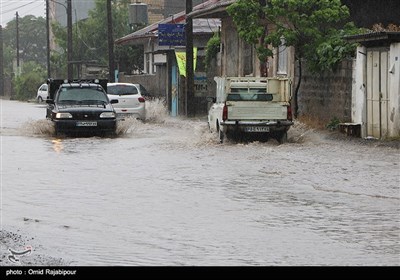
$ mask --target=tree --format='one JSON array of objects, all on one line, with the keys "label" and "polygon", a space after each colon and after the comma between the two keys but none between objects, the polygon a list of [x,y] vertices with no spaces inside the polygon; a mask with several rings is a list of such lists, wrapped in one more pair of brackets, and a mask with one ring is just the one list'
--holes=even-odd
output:
[{"label": "tree", "polygon": [[302,60],[306,60],[309,67],[314,72],[322,70],[333,69],[345,57],[354,53],[355,46],[348,43],[344,40],[344,34],[356,34],[359,30],[349,21],[349,9],[338,0],[238,0],[227,9],[237,27],[240,36],[246,41],[256,46],[258,57],[262,62],[273,55],[272,47],[276,48],[283,44],[295,48],[295,58],[299,66],[299,79],[293,96],[294,116],[298,116],[298,105],[297,96],[301,84]]},{"label": "tree", "polygon": [[32,15],[28,15],[18,19],[18,25],[19,57],[22,71],[20,76],[11,76],[15,72],[14,66],[17,56],[17,40],[16,19],[8,22],[6,27],[3,31],[4,53],[4,71],[5,75],[13,77],[12,82],[16,93],[15,98],[19,100],[27,100],[35,97],[37,88],[45,81],[46,65],[46,20],[42,17],[36,17]]},{"label": "tree", "polygon": [[[102,0],[97,0],[95,4],[95,8],[89,12],[88,18],[75,23],[73,27],[73,55],[72,59],[78,61],[95,61],[101,65],[108,65],[107,23],[106,18],[107,18],[106,1]],[[131,72],[143,66],[143,52],[142,48],[133,46],[125,47],[116,46],[114,51],[116,60],[119,64],[119,71]],[[131,31],[128,21],[128,6],[131,0],[114,1],[112,6],[113,32],[115,39],[130,33]],[[52,62],[57,64],[65,70],[66,54],[67,39],[66,30],[57,23],[53,23],[52,28],[59,50],[52,55]]]},{"label": "tree", "polygon": [[[19,43],[20,59],[23,63],[32,61],[46,68],[46,20],[42,17],[36,17],[32,15],[28,15],[22,18],[19,18],[18,27],[19,25]],[[6,56],[5,63],[6,63],[5,68],[7,75],[12,73],[13,62],[16,58],[16,52],[17,48],[16,43],[16,19],[15,19],[7,23],[7,25],[3,32],[3,39],[5,47],[5,52]]]}]

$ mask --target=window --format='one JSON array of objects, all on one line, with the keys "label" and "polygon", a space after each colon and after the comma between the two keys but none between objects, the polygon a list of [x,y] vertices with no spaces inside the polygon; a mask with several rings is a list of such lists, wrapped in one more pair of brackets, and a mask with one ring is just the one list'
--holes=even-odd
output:
[{"label": "window", "polygon": [[227,97],[227,101],[272,101],[273,99],[273,95],[266,92],[265,88],[256,89],[258,88],[232,88],[230,93],[229,93]]},{"label": "window", "polygon": [[138,94],[138,90],[135,86],[127,85],[114,85],[112,86],[108,86],[108,94],[113,95],[134,95]]}]

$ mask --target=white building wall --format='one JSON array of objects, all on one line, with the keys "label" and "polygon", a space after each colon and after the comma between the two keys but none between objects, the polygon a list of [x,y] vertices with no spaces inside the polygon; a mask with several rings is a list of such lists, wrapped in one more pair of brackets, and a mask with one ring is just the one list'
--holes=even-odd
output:
[{"label": "white building wall", "polygon": [[352,122],[357,124],[361,124],[361,137],[366,137],[366,71],[367,55],[366,57],[367,49],[363,46],[359,46],[357,49],[357,53],[356,60],[354,64],[353,75],[352,100]]},{"label": "white building wall", "polygon": [[[366,54],[367,52],[367,48],[360,45],[357,49],[357,55],[355,65],[353,72],[352,104],[352,122],[354,123],[361,124],[361,137],[367,137],[367,114],[366,116],[367,94],[366,90],[367,82],[366,70],[367,58]],[[389,58],[388,89],[389,104],[388,105],[389,115],[387,137],[400,137],[400,43],[392,43],[390,47]]]},{"label": "white building wall", "polygon": [[388,129],[389,137],[396,137],[400,136],[400,43],[392,43],[390,47],[389,73],[389,118]]}]

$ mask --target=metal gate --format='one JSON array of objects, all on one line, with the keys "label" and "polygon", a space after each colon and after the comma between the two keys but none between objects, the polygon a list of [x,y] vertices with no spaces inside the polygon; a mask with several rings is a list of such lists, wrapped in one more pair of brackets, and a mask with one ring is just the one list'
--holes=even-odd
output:
[{"label": "metal gate", "polygon": [[376,49],[367,51],[367,123],[367,136],[377,138],[385,138],[388,133],[388,120],[389,115],[388,111],[389,98],[388,87],[389,53],[389,49]]}]

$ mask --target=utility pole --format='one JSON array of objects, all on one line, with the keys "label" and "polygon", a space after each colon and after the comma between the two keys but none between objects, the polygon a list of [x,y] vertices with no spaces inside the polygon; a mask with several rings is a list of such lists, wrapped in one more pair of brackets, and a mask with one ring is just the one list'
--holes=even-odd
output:
[{"label": "utility pole", "polygon": [[71,0],[67,0],[67,76],[68,80],[72,80],[73,78],[73,73],[72,54],[72,6]]},{"label": "utility pole", "polygon": [[19,76],[20,72],[20,65],[19,48],[19,16],[17,11],[16,13],[16,50],[17,68],[17,76]]},{"label": "utility pole", "polygon": [[111,0],[107,0],[107,12],[108,40],[108,50],[109,70],[109,79],[110,83],[115,81],[115,77],[114,52],[114,45],[113,32],[112,13],[112,9]]},{"label": "utility pole", "polygon": [[186,30],[185,28],[186,36],[186,116],[195,116],[194,91],[194,77],[193,56],[193,22],[192,18],[188,18],[188,14],[192,11],[193,7],[192,0],[186,0]]},{"label": "utility pole", "polygon": [[47,49],[46,47],[47,53],[47,78],[50,78],[51,76],[50,59],[50,27],[49,10],[49,0],[46,0],[46,25],[47,43]]}]

